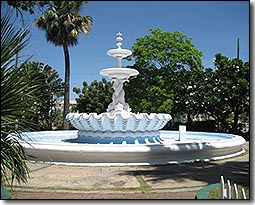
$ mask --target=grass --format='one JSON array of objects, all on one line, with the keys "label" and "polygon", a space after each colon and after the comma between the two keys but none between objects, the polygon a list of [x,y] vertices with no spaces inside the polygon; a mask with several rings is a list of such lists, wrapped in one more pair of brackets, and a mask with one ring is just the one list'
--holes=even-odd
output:
[{"label": "grass", "polygon": [[141,175],[135,175],[135,176],[137,180],[140,184],[140,189],[143,190],[148,190],[152,188],[146,183]]}]

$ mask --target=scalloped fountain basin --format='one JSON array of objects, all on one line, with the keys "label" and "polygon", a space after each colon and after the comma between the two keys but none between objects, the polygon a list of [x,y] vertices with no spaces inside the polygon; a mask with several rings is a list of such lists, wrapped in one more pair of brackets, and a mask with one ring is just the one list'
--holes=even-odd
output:
[{"label": "scalloped fountain basin", "polygon": [[81,131],[108,132],[139,132],[144,132],[148,133],[162,129],[171,118],[171,115],[167,114],[159,114],[153,113],[149,114],[145,113],[136,114],[127,112],[117,112],[112,115],[112,114],[106,112],[101,114],[93,113],[88,114],[84,113],[69,113],[67,116],[67,120],[77,129]]},{"label": "scalloped fountain basin", "polygon": [[22,133],[22,138],[15,135],[11,136],[16,138],[26,150],[27,154],[34,156],[31,160],[36,161],[41,161],[55,163],[69,164],[71,163],[88,166],[137,165],[143,165],[166,164],[187,162],[216,160],[226,158],[241,154],[245,151],[241,146],[246,142],[241,136],[219,133],[195,132],[186,132],[186,140],[179,141],[179,131],[159,131],[158,135],[152,136],[142,136],[134,137],[126,135],[110,136],[93,136],[79,137],[77,129],[73,131],[47,131]]}]

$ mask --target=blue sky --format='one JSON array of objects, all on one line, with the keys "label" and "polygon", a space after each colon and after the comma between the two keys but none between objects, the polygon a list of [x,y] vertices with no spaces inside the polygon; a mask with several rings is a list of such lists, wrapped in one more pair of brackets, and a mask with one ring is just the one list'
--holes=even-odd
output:
[{"label": "blue sky", "polygon": [[[149,28],[161,28],[162,30],[170,32],[179,31],[192,38],[192,42],[196,48],[203,53],[202,61],[205,67],[213,67],[212,59],[216,53],[221,53],[226,56],[232,58],[236,58],[237,44],[237,38],[240,37],[240,58],[245,61],[249,61],[249,1],[139,1],[90,1],[82,10],[81,15],[90,15],[93,19],[93,23],[91,33],[87,36],[83,34],[79,37],[79,44],[70,48],[71,66],[71,98],[73,99],[78,96],[72,92],[72,87],[77,87],[82,88],[82,82],[85,81],[89,83],[94,80],[100,80],[102,77],[99,73],[101,69],[115,67],[116,63],[115,59],[106,55],[107,50],[111,49],[116,47],[115,43],[116,33],[120,31],[123,35],[123,43],[122,48],[130,49],[135,42],[137,38],[142,37],[149,34]],[[44,32],[34,27],[32,21],[36,16],[28,16],[26,23],[31,28],[31,34],[30,43],[24,54],[29,55],[33,54],[32,60],[39,61],[49,65],[60,73],[61,76],[64,80],[64,60],[62,47],[56,47],[45,40]],[[123,61],[124,66],[132,63]]]}]

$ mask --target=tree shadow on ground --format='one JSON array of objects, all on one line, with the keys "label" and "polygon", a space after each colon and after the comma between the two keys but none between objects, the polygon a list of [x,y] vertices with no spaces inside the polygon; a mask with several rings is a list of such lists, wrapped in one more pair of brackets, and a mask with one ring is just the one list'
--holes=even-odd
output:
[{"label": "tree shadow on ground", "polygon": [[137,167],[133,170],[126,171],[124,174],[141,175],[143,176],[146,182],[153,183],[158,183],[165,180],[170,179],[180,183],[187,180],[193,180],[207,183],[208,185],[214,183],[220,183],[220,176],[223,175],[225,180],[230,179],[231,183],[235,183],[244,186],[249,187],[250,183],[249,162],[228,161],[224,163],[206,162],[208,163],[202,162],[189,163],[179,164],[167,165],[144,167]]}]

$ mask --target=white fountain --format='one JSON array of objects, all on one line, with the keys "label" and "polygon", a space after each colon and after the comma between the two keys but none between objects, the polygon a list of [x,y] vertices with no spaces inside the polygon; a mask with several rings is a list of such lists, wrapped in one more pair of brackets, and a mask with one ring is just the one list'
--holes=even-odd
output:
[{"label": "white fountain", "polygon": [[112,101],[105,112],[100,114],[94,113],[68,113],[67,118],[77,130],[58,131],[25,132],[18,135],[14,134],[10,137],[17,139],[34,161],[41,161],[53,163],[76,164],[89,166],[112,165],[142,165],[163,164],[187,162],[215,160],[226,158],[238,155],[244,152],[242,145],[246,142],[241,136],[219,133],[197,132],[192,132],[186,131],[186,126],[180,126],[179,131],[161,130],[171,118],[170,114],[158,113],[132,113],[130,107],[125,101],[125,94],[123,88],[123,83],[128,81],[131,76],[135,76],[139,74],[137,70],[128,68],[122,68],[122,59],[132,54],[131,50],[122,49],[122,34],[118,32],[116,40],[118,48],[109,50],[107,54],[117,59],[117,64],[116,68],[108,68],[100,71],[101,75],[108,76],[113,83],[114,92],[112,97]]},{"label": "white fountain", "polygon": [[146,136],[146,137],[152,137],[159,136],[159,129],[163,128],[172,117],[168,114],[162,114],[152,113],[149,115],[146,113],[142,113],[136,114],[131,112],[131,109],[125,101],[125,93],[123,87],[123,83],[128,81],[131,76],[135,76],[139,74],[138,70],[127,68],[122,68],[122,59],[133,54],[130,50],[120,48],[122,45],[122,34],[119,32],[116,39],[117,43],[117,49],[112,49],[107,52],[108,55],[117,59],[117,68],[109,68],[101,70],[99,74],[108,76],[113,83],[114,92],[112,97],[112,101],[107,108],[107,112],[99,114],[93,113],[88,114],[84,113],[68,113],[67,118],[75,128],[79,130],[77,135],[81,138],[82,136],[84,141],[87,136],[85,143],[90,143],[91,139],[95,144],[95,137],[97,137],[99,141],[97,142],[102,142],[103,138],[105,138],[115,144],[116,137],[122,136],[123,142],[124,144],[126,141],[126,137],[134,137],[133,141],[137,141],[136,137]]}]

